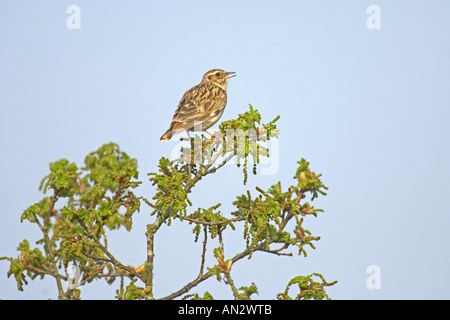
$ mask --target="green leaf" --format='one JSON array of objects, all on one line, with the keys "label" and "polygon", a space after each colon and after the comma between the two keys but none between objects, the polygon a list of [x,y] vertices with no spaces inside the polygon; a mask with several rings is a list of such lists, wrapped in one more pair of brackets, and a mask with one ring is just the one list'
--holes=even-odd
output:
[{"label": "green leaf", "polygon": [[69,163],[69,161],[65,159],[62,159],[50,164],[50,172],[42,181],[40,185],[39,189],[46,193],[49,188],[53,189],[57,193],[59,197],[68,197],[74,194],[79,188],[77,181],[79,176],[78,167],[73,163]]}]

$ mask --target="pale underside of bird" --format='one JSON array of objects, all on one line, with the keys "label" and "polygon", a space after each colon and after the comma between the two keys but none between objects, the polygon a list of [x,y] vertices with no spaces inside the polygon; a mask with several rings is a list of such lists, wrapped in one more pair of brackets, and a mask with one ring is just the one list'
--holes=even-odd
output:
[{"label": "pale underside of bird", "polygon": [[170,140],[173,136],[185,131],[205,131],[212,126],[219,120],[223,113],[227,102],[227,85],[230,78],[235,76],[235,72],[226,72],[220,69],[213,69],[204,74],[202,81],[197,85],[190,89],[184,94],[179,103],[172,120],[170,127],[162,136],[160,140]]}]

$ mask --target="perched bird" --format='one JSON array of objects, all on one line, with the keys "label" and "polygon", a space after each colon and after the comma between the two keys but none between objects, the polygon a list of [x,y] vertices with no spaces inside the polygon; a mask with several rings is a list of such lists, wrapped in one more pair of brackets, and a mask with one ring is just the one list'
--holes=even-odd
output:
[{"label": "perched bird", "polygon": [[226,72],[220,69],[213,69],[204,74],[202,81],[184,94],[179,103],[174,115],[169,129],[162,136],[159,141],[168,140],[175,135],[184,131],[188,132],[194,130],[205,131],[217,122],[223,114],[227,101],[227,95],[226,91],[229,78],[234,77],[236,72]]}]

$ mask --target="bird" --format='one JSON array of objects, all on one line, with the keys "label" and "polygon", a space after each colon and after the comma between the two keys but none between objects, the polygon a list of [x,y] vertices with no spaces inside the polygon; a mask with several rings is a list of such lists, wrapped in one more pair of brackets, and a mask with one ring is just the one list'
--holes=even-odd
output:
[{"label": "bird", "polygon": [[219,120],[223,113],[227,102],[227,91],[228,80],[232,77],[236,76],[236,72],[226,72],[220,69],[212,69],[204,74],[201,82],[184,93],[178,105],[169,128],[161,137],[159,141],[170,140],[173,136],[186,131],[189,137],[189,131],[195,130],[198,131],[205,131],[212,126]]}]

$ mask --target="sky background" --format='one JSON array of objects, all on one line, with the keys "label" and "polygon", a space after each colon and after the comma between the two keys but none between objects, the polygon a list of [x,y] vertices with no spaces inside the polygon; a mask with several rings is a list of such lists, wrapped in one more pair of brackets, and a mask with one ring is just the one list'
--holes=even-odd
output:
[{"label": "sky background", "polygon": [[[450,299],[450,293],[450,165],[450,1],[196,1],[5,1],[0,1],[0,145],[2,152],[0,159],[0,256],[17,256],[16,246],[25,238],[32,244],[41,237],[37,226],[19,220],[23,210],[44,197],[38,189],[40,181],[49,171],[49,163],[64,158],[82,165],[86,155],[108,142],[118,143],[122,151],[137,159],[143,184],[138,193],[151,198],[154,190],[146,174],[155,171],[159,157],[169,156],[179,141],[159,142],[160,136],[167,130],[178,102],[185,91],[198,83],[205,72],[214,68],[238,72],[229,82],[227,107],[221,120],[230,119],[247,110],[249,103],[259,110],[265,123],[279,115],[278,170],[269,175],[251,175],[244,187],[242,170],[231,164],[201,181],[191,194],[192,210],[222,202],[221,210],[226,216],[235,209],[231,203],[248,189],[256,196],[255,185],[266,189],[280,180],[285,189],[292,184],[298,161],[304,157],[329,189],[327,196],[316,199],[312,204],[326,211],[317,217],[306,217],[303,226],[321,239],[306,257],[282,257],[261,253],[233,265],[232,275],[238,287],[256,283],[259,293],[254,299],[273,299],[294,276],[320,272],[327,281],[339,280],[327,292],[332,299]],[[176,291],[197,276],[202,243],[193,243],[192,225],[174,222],[171,227],[162,227],[156,238],[154,296],[161,297]],[[132,232],[120,231],[109,233],[110,250],[125,264],[138,266],[146,260],[145,226],[155,220],[148,207],[135,214]],[[6,278],[10,262],[0,261],[0,299],[57,299],[57,292],[54,278],[30,281],[23,292],[18,292],[14,277]],[[100,280],[81,288],[81,297],[87,299],[113,299],[119,282],[109,286]],[[212,278],[190,291],[202,294],[207,290],[216,298],[232,299],[230,287]],[[245,243],[240,234],[226,233],[225,254],[230,257],[244,249]],[[75,3],[81,10],[81,30],[68,30],[66,8]],[[369,5],[379,5],[382,29],[369,29],[366,24]],[[372,265],[380,267],[381,289],[369,289],[367,268]],[[209,257],[206,264],[213,265],[214,259]]]}]

